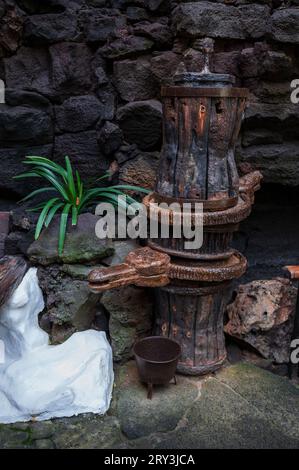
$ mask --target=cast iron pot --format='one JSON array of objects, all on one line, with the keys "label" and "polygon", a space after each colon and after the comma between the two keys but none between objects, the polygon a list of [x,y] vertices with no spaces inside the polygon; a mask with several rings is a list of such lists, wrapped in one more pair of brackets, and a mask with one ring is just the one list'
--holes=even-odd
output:
[{"label": "cast iron pot", "polygon": [[140,378],[140,380],[148,385],[148,398],[152,399],[153,385],[164,384],[169,383],[173,378],[176,384],[175,374],[181,352],[181,348],[179,344],[171,339],[160,336],[150,336],[152,337],[147,337],[137,342],[134,347],[134,353]]}]

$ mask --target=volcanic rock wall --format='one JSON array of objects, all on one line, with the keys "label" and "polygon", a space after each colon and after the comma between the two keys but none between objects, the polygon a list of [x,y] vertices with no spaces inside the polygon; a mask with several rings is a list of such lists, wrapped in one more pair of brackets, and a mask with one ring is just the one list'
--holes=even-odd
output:
[{"label": "volcanic rock wall", "polygon": [[[118,170],[121,181],[152,187],[161,145],[161,120],[160,85],[169,82],[185,52],[189,49],[185,66],[190,70],[200,70],[204,60],[197,47],[199,38],[210,37],[215,39],[215,52],[211,69],[216,72],[228,72],[236,76],[237,84],[251,89],[250,104],[247,110],[237,151],[238,161],[263,171],[265,184],[277,184],[280,189],[299,186],[299,151],[298,140],[299,106],[290,102],[290,82],[299,76],[299,0],[263,0],[236,0],[184,2],[169,0],[8,0],[0,0],[0,77],[6,84],[6,105],[0,105],[0,200],[15,200],[26,193],[35,183],[17,182],[11,178],[21,170],[24,155],[44,155],[60,162],[67,153],[83,176],[89,178],[97,176],[111,166]],[[249,248],[246,234],[244,248]],[[264,215],[257,224],[265,220]]]}]

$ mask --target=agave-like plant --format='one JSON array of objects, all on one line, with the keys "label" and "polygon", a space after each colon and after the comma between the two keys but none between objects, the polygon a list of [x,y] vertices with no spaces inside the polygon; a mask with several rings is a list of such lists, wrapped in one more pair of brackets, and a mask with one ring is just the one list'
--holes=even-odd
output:
[{"label": "agave-like plant", "polygon": [[[23,164],[31,166],[30,171],[22,173],[14,177],[15,179],[32,178],[38,177],[47,180],[50,186],[43,187],[32,192],[19,202],[26,201],[42,193],[50,191],[57,192],[55,196],[30,210],[37,211],[41,211],[36,225],[35,238],[37,241],[42,231],[43,227],[48,227],[56,214],[61,212],[58,246],[59,256],[63,253],[68,220],[71,215],[72,226],[76,226],[78,221],[78,215],[89,206],[104,201],[109,202],[115,206],[117,206],[119,202],[123,209],[129,204],[136,203],[137,201],[122,191],[129,190],[148,193],[146,189],[137,186],[125,185],[106,186],[90,188],[85,187],[81,179],[78,171],[74,172],[69,157],[65,156],[65,168],[49,159],[38,156],[26,156]],[[108,178],[111,174],[107,173],[96,181],[104,180]],[[119,201],[118,196],[125,196],[125,199]]]}]

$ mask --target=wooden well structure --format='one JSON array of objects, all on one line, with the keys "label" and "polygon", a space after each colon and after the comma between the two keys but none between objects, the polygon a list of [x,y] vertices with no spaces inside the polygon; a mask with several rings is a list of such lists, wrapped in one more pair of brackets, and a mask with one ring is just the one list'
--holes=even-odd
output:
[{"label": "wooden well structure", "polygon": [[226,358],[226,353],[223,329],[223,315],[228,299],[231,281],[244,273],[246,269],[246,259],[231,247],[233,232],[237,230],[239,222],[250,214],[254,193],[258,189],[262,176],[258,171],[239,178],[235,160],[234,149],[240,129],[248,93],[246,89],[233,87],[234,78],[230,75],[214,74],[207,71],[203,73],[182,72],[175,75],[173,86],[162,87],[163,117],[163,143],[155,191],[143,199],[150,217],[155,217],[160,224],[165,210],[171,223],[173,213],[170,209],[159,209],[159,203],[190,203],[190,215],[196,228],[197,220],[193,212],[196,203],[203,203],[203,245],[197,249],[186,250],[184,237],[174,239],[170,228],[170,238],[148,239],[148,246],[132,252],[121,265],[93,271],[89,278],[90,288],[95,292],[130,284],[152,287],[155,293],[155,324],[153,333],[171,338],[179,342],[183,351],[177,369],[182,373],[196,375],[204,374],[215,370],[222,365]]}]

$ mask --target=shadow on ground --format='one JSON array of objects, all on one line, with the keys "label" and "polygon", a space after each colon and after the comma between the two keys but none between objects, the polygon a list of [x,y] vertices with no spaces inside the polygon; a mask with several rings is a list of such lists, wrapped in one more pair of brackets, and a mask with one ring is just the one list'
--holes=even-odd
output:
[{"label": "shadow on ground", "polygon": [[139,384],[134,361],[116,370],[116,380],[112,405],[107,416],[87,415],[38,423],[22,423],[14,425],[0,425],[0,448],[107,448],[118,449],[135,448],[156,449],[233,448],[299,448],[299,389],[287,380],[249,364],[241,363],[225,368],[216,374],[201,378],[196,378],[179,376],[177,386],[156,387],[152,401],[147,400],[145,387]]}]

